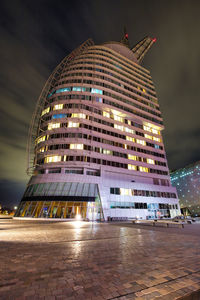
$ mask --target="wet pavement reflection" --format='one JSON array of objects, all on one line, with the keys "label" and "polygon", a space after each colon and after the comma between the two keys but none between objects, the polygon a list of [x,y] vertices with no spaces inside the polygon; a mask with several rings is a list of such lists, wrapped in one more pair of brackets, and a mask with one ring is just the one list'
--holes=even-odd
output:
[{"label": "wet pavement reflection", "polygon": [[200,289],[200,241],[199,236],[200,224],[190,225],[194,227],[172,230],[166,228],[159,230],[140,228],[130,224],[120,224],[94,223],[78,221],[73,222],[26,220],[0,220],[0,252],[1,262],[0,285],[0,299],[97,299],[163,299],[167,300],[178,299]]}]

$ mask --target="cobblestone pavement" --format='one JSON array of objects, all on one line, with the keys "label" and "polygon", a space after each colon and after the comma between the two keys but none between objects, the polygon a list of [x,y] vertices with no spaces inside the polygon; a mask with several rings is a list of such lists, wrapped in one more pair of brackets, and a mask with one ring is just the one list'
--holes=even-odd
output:
[{"label": "cobblestone pavement", "polygon": [[[187,225],[182,229],[171,230],[167,228],[161,230],[145,229],[138,226],[123,224],[105,224],[81,222],[62,222],[42,221],[0,220],[0,299],[49,299],[65,299],[69,300],[76,299],[114,299],[134,299],[141,300],[160,299],[164,300],[181,299],[185,295],[187,300],[200,300],[200,294],[190,294],[200,289],[200,240],[199,236],[200,224],[194,225]],[[194,234],[190,234],[191,228],[194,228]],[[192,226],[188,232],[186,226]]]}]

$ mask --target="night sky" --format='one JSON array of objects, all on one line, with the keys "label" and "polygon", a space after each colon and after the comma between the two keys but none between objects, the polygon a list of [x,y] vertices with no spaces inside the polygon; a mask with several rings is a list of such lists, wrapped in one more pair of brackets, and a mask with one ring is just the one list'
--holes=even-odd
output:
[{"label": "night sky", "polygon": [[134,45],[146,36],[156,37],[157,41],[145,57],[142,65],[151,71],[164,120],[165,130],[163,134],[170,170],[183,167],[200,159],[199,147],[200,127],[200,41],[199,37],[200,23],[199,13],[200,5],[199,1],[170,0],[166,1],[154,0],[126,0],[85,0],[63,1],[39,0],[10,1],[2,0],[0,6],[0,58],[1,62],[0,93],[1,104],[0,111],[0,203],[7,206],[17,205],[24,191],[28,178],[25,171],[26,167],[26,144],[29,125],[36,101],[45,82],[50,74],[60,61],[74,49],[87,39],[92,38],[96,44],[111,40],[118,41],[122,38],[124,25],[126,25],[129,35],[130,44]]}]

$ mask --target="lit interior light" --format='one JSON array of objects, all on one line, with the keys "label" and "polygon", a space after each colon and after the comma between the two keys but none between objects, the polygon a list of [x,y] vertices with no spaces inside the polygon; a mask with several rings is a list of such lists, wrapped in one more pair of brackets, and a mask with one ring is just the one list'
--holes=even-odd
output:
[{"label": "lit interior light", "polygon": [[76,215],[76,220],[79,221],[81,220],[81,215],[79,214]]}]

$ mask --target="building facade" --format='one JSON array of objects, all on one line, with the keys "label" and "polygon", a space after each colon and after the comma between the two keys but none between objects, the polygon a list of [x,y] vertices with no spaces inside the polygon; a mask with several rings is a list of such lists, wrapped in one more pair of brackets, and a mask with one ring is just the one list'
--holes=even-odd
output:
[{"label": "building facade", "polygon": [[185,167],[186,168],[179,169],[171,173],[171,181],[173,186],[176,187],[180,201],[180,206],[182,214],[186,215],[190,215],[194,217],[196,216],[200,216],[200,160],[195,163],[190,165]]},{"label": "building facade", "polygon": [[77,216],[83,219],[96,220],[106,220],[111,217],[120,218],[149,218],[172,217],[178,215],[180,211],[176,190],[171,184],[161,132],[164,128],[161,114],[150,72],[140,65],[145,54],[156,40],[147,36],[132,49],[129,45],[128,35],[126,32],[120,42],[110,42],[99,45],[95,45],[93,41],[89,39],[65,58],[56,68],[47,81],[38,100],[29,131],[28,150],[28,173],[32,175],[26,189],[15,216],[24,217],[74,218]]}]

